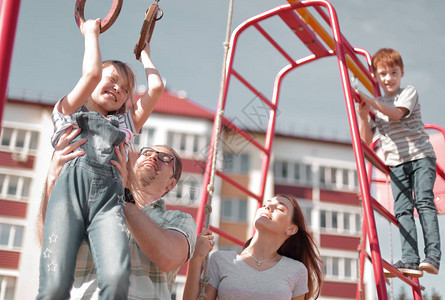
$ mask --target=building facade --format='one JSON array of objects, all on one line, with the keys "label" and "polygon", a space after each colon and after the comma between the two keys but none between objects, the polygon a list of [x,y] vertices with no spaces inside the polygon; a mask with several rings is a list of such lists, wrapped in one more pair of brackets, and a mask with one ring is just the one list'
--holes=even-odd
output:
[{"label": "building facade", "polygon": [[[282,135],[277,134],[274,141],[273,154],[266,186],[266,195],[271,196],[278,193],[290,194],[296,197],[304,211],[315,240],[320,248],[324,263],[325,282],[320,299],[354,299],[358,275],[357,262],[361,228],[361,216],[358,198],[358,183],[351,143]],[[49,139],[52,133],[51,112],[53,106],[11,99],[6,103],[2,126],[0,150],[0,299],[35,299],[38,285],[38,268],[40,251],[35,226],[39,209],[41,195],[52,151]],[[204,170],[213,123],[214,114],[187,99],[166,90],[135,143],[140,146],[166,144],[174,148],[183,159],[183,174],[175,189],[165,196],[169,209],[181,209],[195,217],[198,209]],[[220,179],[216,179],[212,207],[211,224],[233,235],[241,240],[246,240],[252,232],[250,224],[257,206],[256,202]],[[258,185],[261,161],[261,154],[248,144],[240,143],[230,131],[225,130],[217,166],[233,179],[254,190]],[[173,293],[173,299],[181,299],[186,265],[179,272]],[[218,249],[239,249],[240,247],[219,236],[217,245]],[[264,133],[255,132],[255,139],[264,140]]]}]

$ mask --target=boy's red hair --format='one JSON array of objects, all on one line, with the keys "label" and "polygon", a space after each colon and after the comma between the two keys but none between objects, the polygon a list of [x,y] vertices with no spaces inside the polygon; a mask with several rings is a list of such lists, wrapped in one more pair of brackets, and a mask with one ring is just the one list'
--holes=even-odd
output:
[{"label": "boy's red hair", "polygon": [[377,69],[378,64],[379,65],[383,67],[391,67],[398,66],[400,67],[402,72],[403,72],[404,67],[402,58],[399,52],[394,49],[390,48],[382,48],[376,52],[372,58],[372,65],[371,63],[372,71],[375,73]]}]

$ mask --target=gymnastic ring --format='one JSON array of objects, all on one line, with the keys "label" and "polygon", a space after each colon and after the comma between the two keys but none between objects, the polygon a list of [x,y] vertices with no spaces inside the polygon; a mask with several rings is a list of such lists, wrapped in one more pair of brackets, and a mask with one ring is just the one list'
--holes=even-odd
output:
[{"label": "gymnastic ring", "polygon": [[[141,52],[144,48],[146,43],[150,43],[151,38],[153,33],[156,21],[160,20],[163,16],[163,11],[161,10],[156,2],[152,4],[146,12],[145,17],[139,36],[137,44],[135,45],[134,52],[136,59],[139,60]],[[158,13],[161,15],[158,17]]]},{"label": "gymnastic ring", "polygon": [[[101,21],[100,28],[100,33],[102,33],[106,31],[116,20],[121,10],[123,2],[123,0],[113,0],[113,2],[110,10],[106,17]],[[75,15],[74,13],[76,23],[80,27],[85,22],[84,13],[84,8],[86,1],[87,0],[77,0],[76,2],[75,11]]]}]

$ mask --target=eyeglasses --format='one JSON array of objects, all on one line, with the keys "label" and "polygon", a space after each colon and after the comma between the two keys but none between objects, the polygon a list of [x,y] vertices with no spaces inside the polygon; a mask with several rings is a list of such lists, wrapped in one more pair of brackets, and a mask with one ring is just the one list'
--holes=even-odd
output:
[{"label": "eyeglasses", "polygon": [[171,155],[167,153],[158,151],[152,148],[148,147],[145,147],[141,149],[140,154],[146,156],[151,156],[155,154],[156,153],[159,160],[165,163],[169,163],[173,161],[172,168],[173,166],[173,176],[175,176],[175,169],[174,156]]}]

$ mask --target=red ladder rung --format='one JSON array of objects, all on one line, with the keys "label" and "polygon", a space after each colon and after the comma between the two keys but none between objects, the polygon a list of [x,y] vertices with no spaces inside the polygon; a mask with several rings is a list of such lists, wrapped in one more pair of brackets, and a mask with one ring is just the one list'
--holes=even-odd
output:
[{"label": "red ladder rung", "polygon": [[242,246],[246,243],[245,242],[240,240],[233,236],[223,231],[218,228],[214,227],[210,225],[209,228],[212,231],[218,234],[218,235],[223,237],[241,246]]},{"label": "red ladder rung", "polygon": [[268,99],[252,85],[244,78],[237,72],[233,69],[232,70],[232,74],[239,80],[249,89],[257,96],[266,104],[272,109],[275,110],[277,109],[277,106],[274,104]]},{"label": "red ladder rung", "polygon": [[246,139],[246,141],[251,143],[260,150],[267,154],[271,153],[270,152],[270,150],[268,150],[263,146],[260,144],[250,135],[244,130],[240,128],[227,119],[225,117],[223,121],[225,126],[226,126]]},{"label": "red ladder rung", "polygon": [[375,210],[380,213],[380,214],[391,222],[398,227],[398,221],[395,216],[391,214],[388,210],[379,203],[375,198],[371,197],[373,203],[372,203]]},{"label": "red ladder rung", "polygon": [[[383,259],[382,260],[382,264],[385,269],[392,273],[405,282],[410,285],[414,288],[419,288],[423,290],[426,288],[420,285],[420,284],[404,274],[397,269],[393,267],[390,263]],[[372,263],[372,259],[370,255],[366,251],[366,256],[368,260]],[[389,283],[387,279],[384,280],[388,283]]]},{"label": "red ladder rung", "polygon": [[289,11],[284,11],[278,14],[281,19],[285,22],[292,31],[296,34],[309,50],[310,50],[318,57],[322,57],[330,55],[328,51],[319,40],[312,31],[294,11],[288,10]]},{"label": "red ladder rung", "polygon": [[262,200],[260,196],[255,194],[237,182],[232,179],[222,172],[218,170],[216,170],[215,173],[216,174],[221,177],[221,178],[237,188],[249,196],[255,199],[259,202],[262,202]]},{"label": "red ladder rung", "polygon": [[389,167],[386,165],[384,163],[368,145],[362,140],[361,141],[362,147],[364,151],[364,154],[367,160],[377,168],[381,171],[386,174],[389,174]]},{"label": "red ladder rung", "polygon": [[287,54],[282,47],[280,47],[278,43],[258,24],[255,24],[254,26],[270,43],[287,59],[292,65],[296,65],[296,63],[289,54]]}]

